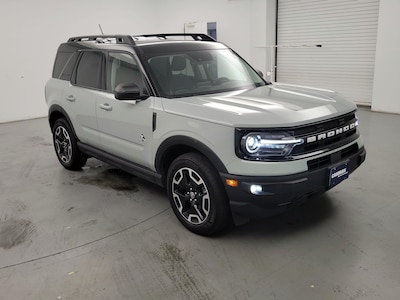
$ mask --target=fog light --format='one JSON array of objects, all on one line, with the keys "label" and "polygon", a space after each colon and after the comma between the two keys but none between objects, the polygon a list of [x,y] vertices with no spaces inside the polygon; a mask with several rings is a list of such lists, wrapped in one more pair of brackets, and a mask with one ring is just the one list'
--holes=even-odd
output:
[{"label": "fog light", "polygon": [[257,195],[261,193],[262,193],[263,189],[261,185],[251,185],[250,188],[250,192],[253,194]]}]

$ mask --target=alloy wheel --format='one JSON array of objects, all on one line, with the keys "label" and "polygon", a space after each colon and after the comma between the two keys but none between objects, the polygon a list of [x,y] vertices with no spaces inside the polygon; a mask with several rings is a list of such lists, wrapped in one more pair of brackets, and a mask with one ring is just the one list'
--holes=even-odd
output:
[{"label": "alloy wheel", "polygon": [[200,225],[207,221],[210,214],[211,203],[210,202],[210,196],[206,185],[202,177],[197,172],[192,169],[187,167],[184,167],[177,170],[173,176],[172,185],[172,196],[177,209],[181,215],[185,220],[193,225]]},{"label": "alloy wheel", "polygon": [[72,146],[71,139],[67,131],[64,127],[60,126],[55,129],[54,143],[57,155],[65,164],[67,164],[71,161],[72,157]]}]

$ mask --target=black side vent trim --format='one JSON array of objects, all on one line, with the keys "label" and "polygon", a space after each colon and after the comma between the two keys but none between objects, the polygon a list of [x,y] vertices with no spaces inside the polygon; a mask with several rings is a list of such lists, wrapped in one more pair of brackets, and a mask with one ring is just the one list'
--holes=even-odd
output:
[{"label": "black side vent trim", "polygon": [[152,127],[153,133],[156,129],[157,125],[157,113],[153,112],[152,123]]}]

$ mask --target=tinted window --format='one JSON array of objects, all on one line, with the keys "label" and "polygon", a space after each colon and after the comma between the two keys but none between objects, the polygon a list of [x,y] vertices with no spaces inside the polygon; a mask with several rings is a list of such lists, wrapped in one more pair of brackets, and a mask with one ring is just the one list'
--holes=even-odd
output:
[{"label": "tinted window", "polygon": [[78,65],[76,73],[76,82],[75,80],[76,85],[87,87],[96,88],[100,88],[100,72],[101,68],[102,52],[88,51],[83,53]]},{"label": "tinted window", "polygon": [[78,52],[74,52],[70,57],[61,72],[59,79],[66,80],[70,81],[73,70],[78,57]]},{"label": "tinted window", "polygon": [[[55,78],[60,78],[60,79],[69,80],[71,75],[72,70],[75,63],[76,62],[77,54],[76,52],[61,52],[61,51],[57,53],[52,76]],[[65,76],[61,76],[63,71],[65,71]],[[68,78],[64,78],[69,75]],[[67,69],[68,66],[68,71]]]},{"label": "tinted window", "polygon": [[132,56],[126,53],[114,52],[108,53],[107,64],[106,89],[109,91],[114,91],[115,87],[119,84],[131,83],[135,83],[143,91],[144,84],[141,73],[136,62]]}]

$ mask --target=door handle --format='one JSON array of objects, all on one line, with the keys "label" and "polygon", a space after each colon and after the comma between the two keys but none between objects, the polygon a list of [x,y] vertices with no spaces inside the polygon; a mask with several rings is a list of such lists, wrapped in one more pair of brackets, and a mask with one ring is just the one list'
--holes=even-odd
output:
[{"label": "door handle", "polygon": [[75,102],[76,99],[75,98],[73,95],[68,95],[66,98],[67,101],[71,102]]},{"label": "door handle", "polygon": [[101,104],[100,103],[99,108],[106,111],[112,111],[112,106],[111,106],[107,103],[103,103],[105,104]]}]

